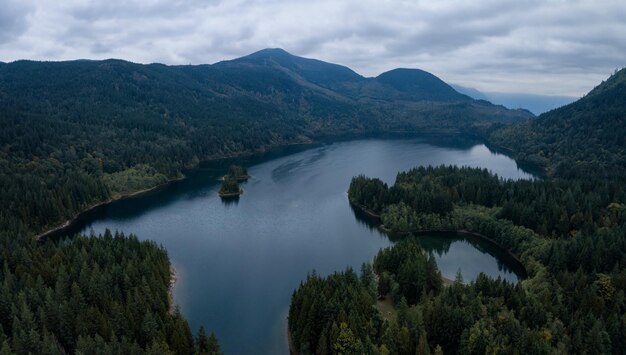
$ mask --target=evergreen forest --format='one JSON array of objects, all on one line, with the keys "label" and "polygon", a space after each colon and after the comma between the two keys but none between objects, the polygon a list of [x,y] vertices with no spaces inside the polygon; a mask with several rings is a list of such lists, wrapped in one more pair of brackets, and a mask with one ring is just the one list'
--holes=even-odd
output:
[{"label": "evergreen forest", "polygon": [[[349,202],[380,217],[381,227],[402,239],[394,247],[383,250],[357,273],[350,269],[322,277],[312,272],[293,294],[288,320],[293,350],[300,354],[559,353],[626,353],[626,345],[626,95],[626,69],[617,72],[579,101],[536,117],[526,110],[511,110],[463,95],[435,76],[418,69],[396,69],[368,79],[343,66],[294,56],[280,49],[266,49],[241,58],[209,65],[143,65],[120,60],[48,62],[18,61],[0,65],[0,354],[221,354],[214,329],[191,329],[171,298],[174,271],[163,246],[120,233],[50,239],[44,233],[73,220],[80,212],[181,178],[204,161],[262,153],[278,147],[376,135],[421,134],[468,135],[542,172],[537,180],[507,181],[485,170],[451,166],[419,167],[399,174],[391,187],[375,177],[356,176],[349,185]],[[422,250],[415,232],[461,229],[492,240],[520,260],[529,277],[515,284],[481,275],[476,280],[444,283],[432,257]],[[244,167],[232,167],[224,184],[225,191],[240,191],[236,181],[248,175]],[[394,306],[391,314],[380,312],[381,302]]]},{"label": "evergreen forest", "polygon": [[[391,250],[383,251],[373,260],[374,267],[364,266],[359,278],[351,269],[322,278],[312,273],[292,296],[289,324],[294,350],[301,354],[327,353],[420,354],[460,353],[465,354],[626,354],[626,191],[624,187],[626,108],[626,70],[620,70],[577,102],[532,119],[508,125],[494,124],[482,133],[486,142],[541,170],[542,177],[532,180],[505,180],[484,169],[452,166],[418,167],[398,174],[392,187],[375,177],[357,176],[352,179],[348,193],[349,203],[375,217],[372,222],[401,240]],[[459,275],[453,283],[442,287],[436,276],[436,268],[419,256],[411,258],[411,263],[403,263],[409,244],[419,251],[419,232],[466,231],[496,243],[520,260],[528,277],[516,284],[482,275],[466,283]],[[386,293],[390,294],[397,315],[386,320],[376,300]]]}]

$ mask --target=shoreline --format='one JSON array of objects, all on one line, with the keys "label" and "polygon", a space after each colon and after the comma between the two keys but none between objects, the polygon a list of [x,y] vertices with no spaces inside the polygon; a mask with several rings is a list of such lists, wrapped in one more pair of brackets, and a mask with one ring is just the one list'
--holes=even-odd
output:
[{"label": "shoreline", "polygon": [[369,217],[376,219],[380,226],[381,224],[382,226],[381,219],[381,215],[370,209],[366,207],[365,206],[352,201],[349,197],[349,203],[363,213]]},{"label": "shoreline", "polygon": [[290,355],[299,355],[299,353],[293,348],[295,348],[293,343],[291,331],[288,328],[287,332],[288,344],[288,350]]},{"label": "shoreline", "polygon": [[[73,224],[85,214],[95,209],[122,200],[137,197],[167,186],[175,182],[184,180],[188,177],[181,171],[182,176],[168,180],[162,183],[152,187],[120,195],[116,197],[112,197],[104,201],[98,202],[87,207],[79,211],[72,217],[61,224],[46,230],[31,237],[37,242],[41,241],[50,235],[61,231],[69,227]],[[301,145],[303,146],[312,145],[320,142],[313,141],[297,142],[282,144],[269,149],[262,148],[258,150],[231,154],[221,156],[207,159],[202,161],[192,168],[186,171],[193,171],[199,168],[202,163],[214,162],[219,160],[253,156],[257,154],[267,153],[273,149],[278,149]]]},{"label": "shoreline", "polygon": [[[348,133],[343,135],[320,136],[315,140],[310,140],[280,144],[270,147],[260,147],[256,150],[240,152],[211,157],[203,160],[195,166],[186,170],[193,171],[199,168],[202,163],[214,162],[219,160],[246,157],[267,153],[275,149],[281,149],[293,146],[313,146],[317,144],[322,144],[340,142],[347,140],[359,139],[412,136],[463,136],[463,133],[456,131],[406,131],[392,131],[375,133],[353,134]],[[139,196],[169,185],[175,182],[184,180],[188,177],[181,171],[182,176],[168,180],[153,187],[121,195],[116,197],[112,197],[104,201],[95,203],[79,211],[72,217],[62,223],[33,236],[34,240],[38,242],[55,233],[59,232],[75,223],[83,215],[95,209],[112,203],[118,201]],[[353,205],[370,217],[381,219],[380,216],[373,211],[368,211],[357,204]],[[480,140],[486,145],[492,143],[484,137],[474,136]]]},{"label": "shoreline", "polygon": [[499,244],[493,239],[485,235],[467,230],[463,229],[455,230],[450,229],[432,230],[420,230],[399,232],[390,230],[386,228],[382,224],[377,227],[384,232],[393,235],[399,235],[414,234],[418,235],[435,234],[442,233],[459,234],[464,236],[473,237],[480,239],[489,243],[497,247],[504,252],[512,259],[522,267],[524,272],[524,278],[528,278],[528,273],[524,265],[520,259],[513,252]]},{"label": "shoreline", "polygon": [[523,279],[528,278],[528,272],[523,262],[513,252],[499,244],[493,239],[485,235],[467,230],[463,229],[455,230],[444,229],[438,230],[426,230],[404,231],[394,231],[385,227],[381,220],[381,216],[374,214],[368,213],[369,210],[357,204],[350,202],[350,203],[362,212],[376,220],[375,220],[376,228],[380,231],[389,235],[401,236],[411,234],[426,234],[449,233],[459,234],[480,239],[489,243],[497,247],[504,252],[521,267],[523,274]]},{"label": "shoreline", "polygon": [[151,192],[175,182],[184,180],[186,177],[184,174],[180,177],[169,179],[167,181],[152,187],[129,193],[121,194],[115,197],[111,197],[105,201],[99,202],[85,208],[78,212],[71,218],[67,220],[62,224],[39,234],[34,236],[35,241],[41,241],[50,235],[69,227],[78,220],[85,214],[95,209],[115,202],[140,196]]},{"label": "shoreline", "polygon": [[222,193],[218,192],[218,195],[222,198],[228,198],[237,197],[243,194],[244,192],[244,191],[241,187],[239,192],[227,193]]}]

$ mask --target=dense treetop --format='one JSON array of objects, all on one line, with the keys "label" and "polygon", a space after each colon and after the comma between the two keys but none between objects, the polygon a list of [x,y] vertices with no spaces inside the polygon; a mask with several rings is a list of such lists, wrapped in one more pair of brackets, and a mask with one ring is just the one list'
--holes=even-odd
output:
[{"label": "dense treetop", "polygon": [[239,195],[241,192],[241,188],[240,188],[236,178],[232,177],[228,175],[224,177],[225,178],[221,181],[221,185],[219,191],[220,196]]},{"label": "dense treetop", "polygon": [[[384,228],[400,235],[428,231],[466,230],[490,239],[516,255],[528,272],[528,278],[518,285],[511,285],[482,276],[468,285],[457,283],[444,289],[439,295],[424,297],[424,293],[402,287],[402,282],[417,282],[433,272],[429,264],[416,265],[411,277],[388,276],[377,267],[383,259],[394,270],[404,270],[400,263],[402,252],[390,252],[390,257],[381,259],[380,253],[374,263],[379,279],[378,289],[393,290],[396,281],[394,302],[398,312],[398,322],[390,321],[389,327],[407,327],[408,338],[393,341],[373,339],[372,353],[383,353],[382,344],[393,353],[433,352],[440,345],[445,352],[460,353],[510,352],[533,353],[624,353],[626,324],[626,192],[621,183],[608,179],[570,179],[504,180],[484,169],[461,167],[442,166],[438,167],[420,167],[398,174],[394,184],[389,186],[378,179],[361,176],[353,178],[348,192],[350,201],[357,206],[371,210],[380,215]],[[381,316],[376,314],[366,319],[374,322]],[[402,297],[410,304],[408,312]],[[350,329],[356,333],[358,325]]]},{"label": "dense treetop", "polygon": [[0,254],[3,266],[0,288],[0,344],[2,353],[33,354],[95,353],[108,354],[190,354],[194,352],[208,354],[211,349],[220,351],[213,340],[212,348],[202,342],[208,340],[203,329],[195,340],[187,323],[173,305],[169,294],[171,271],[166,251],[152,242],[138,240],[135,236],[113,235],[108,230],[103,236],[81,237],[37,246],[13,244],[9,246],[3,244]]}]

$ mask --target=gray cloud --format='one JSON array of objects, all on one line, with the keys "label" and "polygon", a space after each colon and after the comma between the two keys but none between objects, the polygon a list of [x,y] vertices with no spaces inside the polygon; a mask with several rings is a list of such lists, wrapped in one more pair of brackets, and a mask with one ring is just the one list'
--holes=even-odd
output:
[{"label": "gray cloud", "polygon": [[24,3],[18,0],[0,0],[0,45],[11,41],[23,33],[27,28],[27,17],[31,10],[31,7]]},{"label": "gray cloud", "polygon": [[520,92],[563,95],[583,95],[617,68],[626,65],[626,3],[622,0],[546,0],[513,1],[493,0],[462,1],[388,0],[317,0],[239,0],[219,1],[183,0],[109,0],[105,1],[71,0],[48,2],[33,0],[0,0],[0,60],[9,61],[19,59],[61,60],[81,58],[103,59],[113,57],[139,62],[163,62],[169,64],[210,63],[247,54],[266,47],[281,47],[293,53],[347,65],[363,75],[373,76],[396,67],[415,67],[427,70],[447,81],[488,91]]}]

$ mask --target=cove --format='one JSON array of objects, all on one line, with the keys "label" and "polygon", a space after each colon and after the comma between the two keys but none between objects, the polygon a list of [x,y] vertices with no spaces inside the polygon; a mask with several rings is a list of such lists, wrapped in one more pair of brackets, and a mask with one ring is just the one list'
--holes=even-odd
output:
[{"label": "cove", "polygon": [[[505,178],[532,179],[532,175],[520,169],[511,158],[491,151],[483,144],[456,138],[413,137],[397,139],[365,139],[326,144],[310,147],[291,147],[261,156],[205,163],[185,179],[138,197],[117,201],[84,214],[63,233],[103,233],[106,228],[136,234],[139,238],[153,240],[165,246],[178,275],[173,297],[194,331],[201,325],[216,332],[225,354],[287,354],[286,319],[291,294],[313,269],[322,276],[350,266],[358,270],[363,262],[371,261],[379,249],[393,244],[389,238],[353,212],[346,194],[351,177],[361,174],[382,179],[392,185],[398,172],[420,165],[463,165],[484,167]],[[459,268],[465,281],[471,281],[480,271],[515,282],[520,276],[515,261],[503,251],[478,238],[449,234],[445,235],[421,235],[420,240],[425,249],[433,253],[444,276],[453,279]],[[231,163],[246,165],[252,178],[241,185],[245,192],[237,199],[224,201],[218,197],[219,179]]]}]

